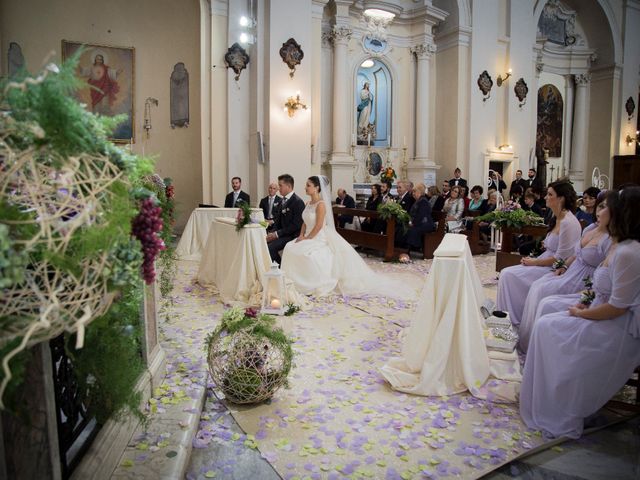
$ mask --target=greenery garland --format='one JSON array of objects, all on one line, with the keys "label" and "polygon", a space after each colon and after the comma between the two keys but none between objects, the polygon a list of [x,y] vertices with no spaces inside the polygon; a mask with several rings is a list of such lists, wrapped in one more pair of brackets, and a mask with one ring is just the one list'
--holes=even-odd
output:
[{"label": "greenery garland", "polygon": [[537,214],[531,211],[525,210],[519,207],[513,207],[507,204],[507,206],[500,210],[495,210],[484,215],[475,218],[475,221],[491,223],[497,228],[519,228],[531,225],[543,225],[544,219]]},{"label": "greenery garland", "polygon": [[377,210],[383,220],[387,220],[392,217],[395,218],[397,224],[402,229],[403,233],[407,232],[411,218],[409,214],[400,204],[393,201],[388,201],[378,205]]},{"label": "greenery garland", "polygon": [[236,217],[236,231],[238,232],[245,226],[251,222],[251,208],[249,204],[243,201],[238,201],[238,209],[239,207],[238,213]]}]

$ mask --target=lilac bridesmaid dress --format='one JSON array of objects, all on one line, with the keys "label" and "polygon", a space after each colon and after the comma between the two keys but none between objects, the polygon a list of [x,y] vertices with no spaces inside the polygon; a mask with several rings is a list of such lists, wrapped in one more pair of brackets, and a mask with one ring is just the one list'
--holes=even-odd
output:
[{"label": "lilac bridesmaid dress", "polygon": [[[504,311],[508,311],[512,322],[515,326],[519,326],[528,292],[532,283],[551,271],[551,267],[517,265],[501,270],[499,279],[497,297],[497,308]],[[579,241],[581,233],[581,225],[574,215],[568,212],[560,223],[559,233],[549,233],[546,237],[544,243],[546,251],[537,258],[542,259],[553,257],[566,259],[573,255],[576,243]]]},{"label": "lilac bridesmaid dress", "polygon": [[[561,295],[579,293],[584,289],[583,278],[592,276],[594,271],[599,264],[603,262],[611,245],[611,240],[608,234],[604,234],[597,245],[582,248],[581,241],[577,243],[575,250],[575,259],[564,274],[559,276],[552,272],[546,274],[532,284],[526,299],[519,327],[519,347],[521,351],[526,353],[532,328],[537,317],[536,313],[541,301],[551,295]],[[585,228],[583,235],[597,228],[595,223]],[[578,302],[573,302],[570,306]]]},{"label": "lilac bridesmaid dress", "polygon": [[598,267],[593,275],[596,297],[591,308],[604,303],[627,310],[623,315],[607,320],[594,321],[571,316],[565,311],[542,316],[534,325],[525,364],[520,396],[520,412],[523,420],[529,427],[541,430],[552,436],[565,436],[576,439],[582,434],[584,418],[596,412],[624,385],[640,362],[640,283],[637,279],[640,268],[640,242],[628,240],[618,245],[609,265]]}]

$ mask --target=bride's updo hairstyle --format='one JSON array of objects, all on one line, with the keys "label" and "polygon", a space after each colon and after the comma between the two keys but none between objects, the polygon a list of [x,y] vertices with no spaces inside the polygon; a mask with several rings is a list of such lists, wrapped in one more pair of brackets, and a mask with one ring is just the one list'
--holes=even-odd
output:
[{"label": "bride's updo hairstyle", "polygon": [[318,176],[312,176],[307,179],[312,183],[312,184],[318,188],[318,193],[322,192],[321,191],[321,187],[320,180]]}]

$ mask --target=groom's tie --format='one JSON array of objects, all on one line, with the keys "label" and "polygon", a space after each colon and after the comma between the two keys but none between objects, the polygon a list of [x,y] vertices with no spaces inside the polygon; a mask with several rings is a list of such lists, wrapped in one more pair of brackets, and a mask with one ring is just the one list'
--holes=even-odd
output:
[{"label": "groom's tie", "polygon": [[272,211],[273,207],[274,197],[269,197],[269,203],[268,214],[268,218],[272,218]]}]

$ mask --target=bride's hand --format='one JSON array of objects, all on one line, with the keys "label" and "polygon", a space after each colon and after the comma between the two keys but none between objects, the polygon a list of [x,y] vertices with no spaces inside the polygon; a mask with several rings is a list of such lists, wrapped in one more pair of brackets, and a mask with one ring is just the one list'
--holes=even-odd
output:
[{"label": "bride's hand", "polygon": [[297,243],[301,241],[306,239],[305,237],[301,236],[299,237],[297,237],[295,242]]}]

